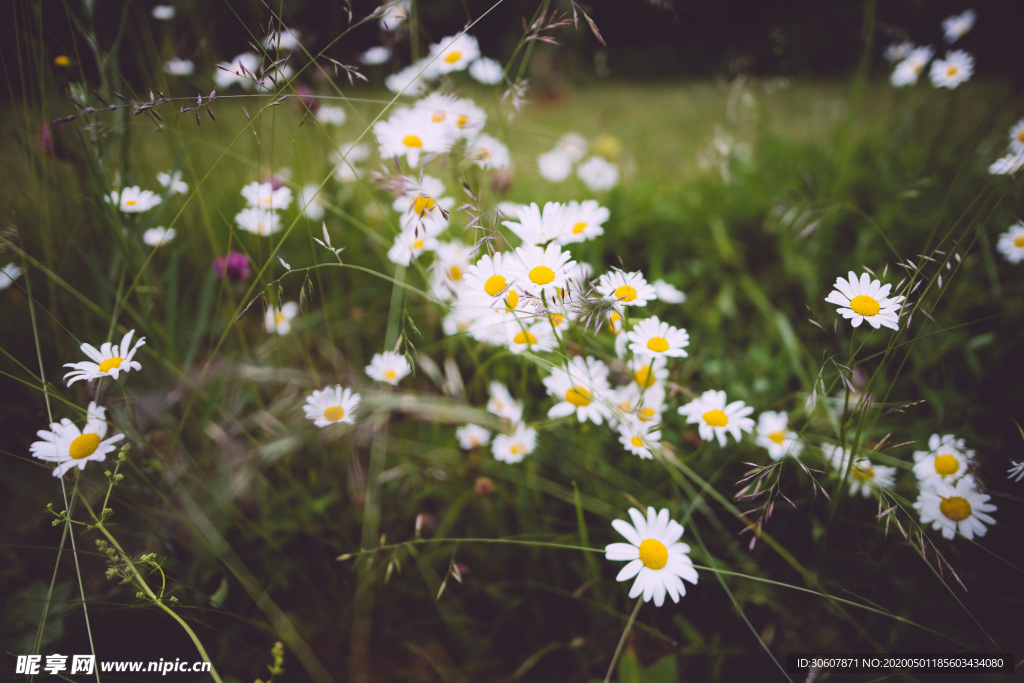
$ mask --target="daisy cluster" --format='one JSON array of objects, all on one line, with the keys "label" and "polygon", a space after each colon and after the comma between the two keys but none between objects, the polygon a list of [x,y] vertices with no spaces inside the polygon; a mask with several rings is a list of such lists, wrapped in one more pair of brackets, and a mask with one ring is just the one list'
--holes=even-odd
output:
[{"label": "daisy cluster", "polygon": [[[588,157],[588,140],[578,133],[567,133],[558,140],[553,148],[540,154],[537,158],[538,169],[541,176],[551,182],[561,182],[567,179],[574,171],[579,179],[593,192],[600,192],[610,190],[618,184],[619,176],[619,167],[598,154],[594,154]],[[605,146],[614,150],[618,143],[609,140]]]},{"label": "daisy cluster", "polygon": [[[885,58],[895,64],[890,79],[893,86],[903,87],[915,84],[930,62],[929,77],[934,87],[940,88],[954,89],[971,78],[974,72],[974,58],[967,52],[959,49],[949,51],[941,58],[935,58],[935,49],[929,45],[917,46],[908,41],[890,45],[885,52]],[[973,27],[976,17],[972,10],[966,10],[964,13],[950,17],[943,21],[943,27],[946,43],[951,44],[963,36]]]}]

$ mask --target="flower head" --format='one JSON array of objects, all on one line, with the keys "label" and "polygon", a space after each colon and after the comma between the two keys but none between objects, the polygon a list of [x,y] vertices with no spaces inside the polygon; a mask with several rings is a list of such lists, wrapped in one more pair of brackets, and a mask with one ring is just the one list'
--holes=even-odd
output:
[{"label": "flower head", "polygon": [[109,202],[118,206],[119,210],[125,213],[139,213],[147,211],[153,208],[161,203],[161,198],[153,192],[149,190],[142,190],[137,186],[131,186],[122,189],[120,192],[112,191],[107,198]]},{"label": "flower head", "polygon": [[946,42],[951,44],[960,38],[973,28],[976,18],[975,12],[970,8],[958,15],[954,15],[947,18],[942,22],[942,27],[945,34],[944,37]]},{"label": "flower head", "polygon": [[539,297],[545,292],[552,301],[558,294],[558,290],[564,288],[571,274],[571,269],[575,262],[571,260],[571,255],[567,252],[563,252],[558,244],[549,244],[545,247],[529,244],[525,244],[513,251],[513,258],[518,259],[519,265],[517,282],[525,291]]},{"label": "flower head", "polygon": [[275,189],[273,182],[252,182],[244,187],[241,192],[250,207],[274,211],[287,210],[292,200],[292,192],[290,188],[282,186]]},{"label": "flower head", "polygon": [[382,353],[374,354],[370,364],[364,369],[371,379],[388,383],[395,386],[405,377],[410,374],[411,370],[410,366],[404,355],[388,351]]},{"label": "flower head", "polygon": [[606,545],[605,553],[608,560],[629,562],[616,577],[616,581],[626,581],[636,576],[629,594],[630,599],[643,595],[644,602],[648,602],[653,598],[655,605],[660,607],[664,604],[666,593],[676,604],[686,591],[682,579],[696,585],[698,578],[692,562],[688,556],[690,549],[686,544],[679,542],[684,530],[680,524],[669,518],[669,510],[663,509],[658,512],[652,507],[648,507],[646,519],[638,509],[629,509],[632,525],[623,520],[614,520],[611,526],[629,542]]},{"label": "flower head", "polygon": [[473,424],[466,424],[456,430],[456,436],[460,446],[464,450],[471,450],[485,445],[489,443],[491,438],[490,432],[485,428],[481,426]]},{"label": "flower head", "polygon": [[470,64],[468,70],[471,77],[482,84],[487,85],[494,85],[500,82],[502,78],[503,70],[501,64],[495,60],[485,57],[481,57]]},{"label": "flower head", "polygon": [[411,166],[418,165],[421,154],[444,153],[448,151],[454,142],[454,135],[450,128],[439,126],[432,121],[431,113],[426,110],[403,107],[395,110],[388,120],[377,122],[372,128],[378,142],[382,159],[405,156]]},{"label": "flower head", "polygon": [[468,34],[464,34],[442,38],[437,44],[431,46],[429,58],[433,60],[433,65],[439,73],[443,74],[465,69],[480,56],[479,44],[476,38]]},{"label": "flower head", "polygon": [[586,200],[582,202],[572,201],[565,205],[563,211],[564,228],[560,232],[557,239],[560,244],[566,244],[580,242],[601,236],[604,232],[603,223],[608,220],[610,213],[608,209],[599,205],[596,200]]},{"label": "flower head", "polygon": [[155,227],[144,231],[142,238],[144,244],[148,246],[155,247],[163,246],[173,240],[176,234],[175,228]]},{"label": "flower head", "polygon": [[954,486],[942,481],[932,489],[923,489],[914,505],[918,511],[923,525],[931,524],[934,530],[940,530],[944,538],[953,539],[957,532],[969,539],[984,536],[987,530],[985,524],[994,524],[995,520],[987,513],[996,510],[996,506],[988,503],[990,496],[979,492],[974,477],[964,476]]},{"label": "flower head", "polygon": [[932,433],[928,443],[929,451],[915,451],[913,470],[922,488],[934,487],[939,482],[951,483],[964,476],[974,460],[975,451],[966,447],[964,440],[952,434],[941,435]]},{"label": "flower head", "polygon": [[509,221],[502,222],[515,234],[522,239],[524,244],[544,245],[558,239],[565,226],[563,205],[555,202],[547,202],[542,209],[535,203],[520,207],[517,218],[519,222]]},{"label": "flower head", "polygon": [[974,58],[966,52],[961,50],[955,50],[946,54],[945,59],[937,59],[932,63],[929,75],[933,85],[937,87],[944,87],[948,89],[954,89],[964,82],[970,79],[973,74],[974,64]]},{"label": "flower head", "polygon": [[313,391],[307,398],[304,407],[305,416],[310,420],[314,421],[315,426],[323,428],[335,423],[354,424],[354,413],[361,399],[360,395],[347,388],[342,388],[339,384],[335,386]]},{"label": "flower head", "polygon": [[753,408],[745,405],[741,400],[726,404],[726,395],[724,391],[710,390],[678,409],[679,414],[687,417],[687,423],[697,423],[700,437],[708,442],[715,437],[723,448],[726,444],[727,434],[731,434],[737,441],[741,438],[741,432],[751,432],[754,426],[754,420],[748,416],[753,412]]},{"label": "flower head", "polygon": [[496,460],[512,464],[521,462],[525,456],[530,455],[535,450],[537,433],[534,429],[518,424],[512,434],[503,434],[495,436],[492,443],[492,451]]},{"label": "flower head", "polygon": [[576,170],[577,175],[591,191],[598,192],[610,190],[618,184],[619,176],[619,171],[617,166],[601,157],[594,156],[581,163]]},{"label": "flower head", "polygon": [[672,326],[662,321],[656,315],[642,320],[635,325],[631,331],[626,334],[630,349],[635,355],[647,358],[670,357],[685,357],[689,354],[685,350],[689,343],[688,332],[684,329]]},{"label": "flower head", "polygon": [[194,63],[190,60],[173,57],[162,64],[164,73],[174,76],[186,76],[194,73]]},{"label": "flower head", "polygon": [[60,423],[51,423],[49,431],[39,430],[36,435],[42,440],[30,444],[30,451],[33,457],[43,460],[57,463],[52,476],[59,477],[74,467],[84,470],[85,464],[90,461],[102,462],[106,455],[115,449],[114,444],[123,439],[123,434],[118,434],[104,440],[108,427],[105,417],[105,409],[90,401],[87,411],[87,422],[81,430],[67,418],[62,419]]},{"label": "flower head", "polygon": [[22,275],[22,270],[17,264],[11,263],[0,268],[0,290],[7,289],[16,279]]},{"label": "flower head", "polygon": [[277,233],[281,228],[281,218],[275,211],[262,207],[249,207],[236,214],[235,219],[240,228],[251,233],[262,236],[268,236]]},{"label": "flower head", "polygon": [[465,157],[484,169],[507,169],[511,166],[511,162],[508,147],[495,138],[487,134],[479,134],[467,148]]},{"label": "flower head", "polygon": [[215,258],[213,262],[213,267],[218,279],[222,279],[226,276],[230,281],[240,281],[250,277],[250,263],[249,258],[244,254],[239,252],[231,251],[226,255]]},{"label": "flower head", "polygon": [[119,345],[115,345],[110,342],[104,342],[98,350],[90,344],[83,343],[80,348],[91,360],[75,363],[66,363],[65,366],[74,369],[63,377],[67,380],[68,386],[80,380],[90,381],[97,378],[107,376],[117,380],[120,373],[126,373],[135,370],[141,370],[141,365],[132,359],[138,348],[145,343],[145,337],[141,337],[131,346],[131,341],[135,331],[134,328],[126,334]]},{"label": "flower head", "polygon": [[523,406],[521,402],[517,401],[513,398],[505,385],[497,381],[491,381],[488,388],[489,394],[489,399],[486,407],[487,411],[502,418],[509,420],[511,423],[516,424],[522,421]]},{"label": "flower head", "polygon": [[884,326],[895,330],[899,329],[898,321],[901,304],[904,300],[904,296],[888,297],[892,285],[887,284],[883,286],[879,280],[872,280],[867,273],[863,273],[859,280],[851,270],[847,280],[841,277],[837,278],[834,289],[824,301],[838,305],[839,313],[845,318],[851,320],[853,327],[858,327],[866,320],[875,329]]},{"label": "flower head", "polygon": [[652,300],[656,298],[656,292],[653,286],[649,285],[641,272],[626,272],[616,269],[599,277],[596,289],[603,297],[619,306],[645,306]]},{"label": "flower head", "polygon": [[558,418],[575,414],[580,422],[591,421],[596,424],[600,424],[611,414],[606,402],[610,388],[607,381],[608,369],[604,363],[592,357],[582,358],[577,356],[569,360],[565,368],[559,367],[553,368],[551,374],[542,380],[549,394],[558,401],[548,412],[548,418]]},{"label": "flower head", "polygon": [[623,420],[618,427],[620,442],[627,451],[643,459],[653,459],[653,451],[660,449],[661,432],[650,425],[637,420]]},{"label": "flower head", "polygon": [[559,182],[563,181],[568,177],[572,170],[573,160],[562,151],[556,149],[540,154],[537,159],[538,169],[543,178],[551,182]]},{"label": "flower head", "polygon": [[293,302],[287,302],[277,308],[273,306],[268,307],[265,316],[265,325],[267,333],[275,333],[281,335],[289,334],[291,330],[291,320],[295,318],[298,314],[300,309],[297,303]]},{"label": "flower head", "polygon": [[756,441],[757,445],[767,449],[770,457],[774,460],[778,460],[786,455],[799,456],[803,445],[797,438],[795,433],[788,429],[788,416],[785,412],[765,411],[759,415],[756,431]]},{"label": "flower head", "polygon": [[861,458],[854,461],[850,474],[850,494],[855,496],[858,492],[865,497],[869,497],[872,492],[872,487],[891,488],[894,482],[896,469],[871,463],[867,458]]},{"label": "flower head", "polygon": [[1016,223],[1000,236],[996,247],[1011,264],[1019,264],[1024,258],[1024,223]]},{"label": "flower head", "polygon": [[898,63],[891,74],[891,82],[894,87],[901,87],[916,84],[921,73],[934,54],[934,50],[929,46],[922,46],[912,50],[907,57]]},{"label": "flower head", "polygon": [[658,279],[652,283],[656,293],[656,297],[663,302],[671,304],[679,304],[685,302],[686,297],[685,293],[663,280]]},{"label": "flower head", "polygon": [[182,173],[180,170],[169,173],[158,172],[156,177],[160,185],[167,189],[169,195],[180,194],[185,194],[188,190],[188,184],[182,180]]}]

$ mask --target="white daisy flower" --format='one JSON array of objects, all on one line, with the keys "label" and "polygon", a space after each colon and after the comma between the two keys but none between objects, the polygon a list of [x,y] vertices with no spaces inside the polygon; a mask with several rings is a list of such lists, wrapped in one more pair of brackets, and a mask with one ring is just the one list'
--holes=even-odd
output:
[{"label": "white daisy flower", "polygon": [[1019,483],[1024,477],[1024,462],[1011,461],[1011,467],[1007,470],[1008,474],[1008,479],[1013,480]]},{"label": "white daisy flower", "polygon": [[630,599],[643,595],[644,602],[649,602],[653,598],[655,605],[660,607],[664,604],[666,593],[676,604],[685,593],[684,579],[692,584],[696,585],[698,578],[692,562],[687,555],[690,550],[689,545],[679,542],[684,530],[682,526],[669,518],[669,512],[666,508],[657,513],[653,507],[648,507],[646,520],[638,509],[629,509],[632,525],[623,520],[614,520],[611,526],[629,542],[606,545],[606,559],[613,561],[628,561],[627,565],[617,575],[616,580],[621,582],[637,577],[629,593]]},{"label": "white daisy flower", "polygon": [[161,197],[150,190],[142,190],[137,186],[130,186],[123,189],[119,192],[112,190],[108,197],[108,201],[113,204],[118,206],[119,210],[125,213],[139,213],[147,211],[153,208],[161,203]]},{"label": "white daisy flower", "polygon": [[262,236],[268,236],[276,233],[282,228],[280,217],[277,213],[269,209],[260,207],[249,207],[236,214],[235,220],[238,226],[245,231]]},{"label": "white daisy flower", "polygon": [[889,298],[890,284],[882,285],[879,280],[872,280],[867,273],[863,273],[859,280],[851,270],[847,280],[841,277],[837,278],[834,289],[824,301],[840,306],[838,312],[845,318],[850,320],[854,328],[858,327],[866,320],[875,329],[884,326],[895,330],[899,329],[900,304],[904,301],[903,295]]},{"label": "white daisy flower", "polygon": [[250,207],[259,208],[266,210],[280,211],[285,210],[289,207],[292,200],[292,192],[290,188],[282,186],[275,190],[271,182],[251,182],[240,191]]},{"label": "white daisy flower", "polygon": [[556,143],[554,150],[563,154],[570,159],[571,163],[576,163],[582,160],[586,155],[588,148],[587,140],[581,134],[570,132],[561,136]]},{"label": "white daisy flower", "polygon": [[619,171],[617,166],[601,157],[593,156],[579,165],[576,170],[577,175],[591,191],[598,192],[610,190],[618,184],[619,178]]},{"label": "white daisy flower", "polygon": [[507,146],[495,138],[487,134],[480,134],[467,146],[466,157],[481,168],[486,169],[508,169],[511,165],[510,154]]},{"label": "white daisy flower", "polygon": [[1,268],[0,269],[0,290],[7,289],[16,279],[22,275],[23,271],[19,266],[13,263],[11,263]]},{"label": "white daisy flower", "polygon": [[976,18],[975,12],[971,9],[967,9],[961,14],[948,17],[942,22],[942,26],[945,36],[945,41],[950,44],[954,42],[960,38],[973,28]]},{"label": "white daisy flower", "polygon": [[551,182],[559,182],[564,181],[568,177],[572,170],[573,160],[567,155],[558,149],[540,154],[537,158],[538,170],[543,178]]},{"label": "white daisy flower", "polygon": [[645,306],[656,297],[656,292],[653,286],[647,283],[641,272],[626,272],[616,269],[599,277],[596,289],[604,298],[622,306]]},{"label": "white daisy flower", "polygon": [[599,205],[596,200],[586,200],[582,202],[572,201],[565,205],[563,211],[563,220],[565,226],[559,234],[557,240],[561,244],[581,242],[601,236],[604,232],[603,223],[608,220],[610,214],[608,209]]},{"label": "white daisy flower", "polygon": [[574,264],[568,252],[563,252],[558,244],[549,244],[545,247],[537,246],[533,244],[525,244],[513,251],[513,259],[517,260],[520,266],[518,275],[515,279],[520,287],[537,297],[547,294],[548,300],[554,300],[560,289],[564,288],[570,276],[571,268]]},{"label": "white daisy flower", "polygon": [[890,79],[893,86],[900,87],[916,84],[925,67],[934,55],[934,50],[929,46],[916,47],[903,61],[897,64],[892,73]]},{"label": "white daisy flower", "polygon": [[521,207],[517,216],[518,221],[503,221],[504,225],[512,230],[514,234],[522,239],[524,244],[544,245],[557,239],[565,227],[564,207],[561,203],[549,202],[544,205],[543,210],[535,203]]},{"label": "white daisy flower", "polygon": [[291,322],[298,314],[300,310],[298,304],[294,302],[286,302],[278,308],[272,306],[268,307],[265,316],[265,328],[268,333],[275,333],[281,335],[289,334],[291,330]]},{"label": "white daisy flower", "polygon": [[615,405],[619,412],[616,417],[622,417],[621,421],[636,422],[650,426],[660,421],[665,408],[665,390],[663,385],[658,384],[643,390],[635,384],[631,383],[615,390]]},{"label": "white daisy flower", "polygon": [[653,357],[645,355],[638,355],[629,361],[628,366],[634,382],[639,389],[649,389],[662,383],[668,379],[667,357],[663,355]]},{"label": "white daisy flower", "polygon": [[759,415],[756,431],[756,444],[766,449],[773,460],[779,460],[787,454],[796,457],[800,455],[803,445],[797,438],[797,434],[788,428],[788,416],[786,412],[765,411]]},{"label": "white daisy flower", "polygon": [[169,5],[157,5],[153,7],[151,14],[156,20],[166,21],[174,18],[176,14],[176,11],[174,7]]},{"label": "white daisy flower", "polygon": [[1024,153],[1024,117],[1011,127],[1009,135],[1010,139],[1010,149],[1018,154]]},{"label": "white daisy flower", "polygon": [[944,538],[952,540],[958,532],[968,539],[984,536],[987,531],[985,524],[993,525],[996,520],[987,513],[996,510],[996,506],[988,503],[990,496],[979,492],[973,477],[965,476],[952,485],[941,481],[934,489],[923,489],[914,505],[918,511],[923,525],[931,524],[934,530],[940,530]]},{"label": "white daisy flower", "polygon": [[856,495],[860,493],[864,498],[872,495],[874,487],[889,489],[893,486],[896,472],[896,468],[872,464],[867,458],[860,458],[854,461],[850,474],[850,495]]},{"label": "white daisy flower", "polygon": [[[470,266],[464,276],[465,287],[468,291],[478,294],[484,294],[489,297],[497,297],[506,293],[511,297],[514,293],[518,302],[518,293],[508,288],[515,283],[519,270],[518,265],[510,253],[497,252],[493,254],[483,254],[476,263]],[[512,303],[512,309],[517,306]]]},{"label": "white daisy flower", "polygon": [[426,251],[433,251],[439,244],[437,239],[421,230],[411,229],[404,229],[400,234],[396,236],[395,241],[387,254],[388,259],[397,265],[408,266],[419,256]]},{"label": "white daisy flower", "polygon": [[213,78],[218,89],[226,88],[236,83],[248,89],[253,89],[257,85],[254,79],[259,77],[259,72],[262,65],[262,58],[254,53],[246,52],[235,56],[231,61],[218,63],[217,67],[214,71]]},{"label": "white daisy flower", "polygon": [[391,32],[396,30],[408,17],[410,13],[411,0],[396,0],[396,1],[384,3],[381,8],[381,14],[378,22],[381,30]]},{"label": "white daisy flower", "polygon": [[559,367],[553,368],[551,374],[542,380],[549,395],[558,401],[548,412],[548,417],[554,419],[575,414],[579,422],[589,421],[599,425],[612,414],[606,403],[610,388],[607,381],[608,369],[604,363],[590,356],[584,359],[578,356],[570,359],[565,368]]},{"label": "white daisy flower", "polygon": [[359,58],[360,62],[370,66],[383,64],[391,59],[392,53],[390,48],[383,46],[375,46],[368,49],[361,54]]},{"label": "white daisy flower", "polygon": [[155,247],[163,246],[173,240],[176,234],[175,228],[155,227],[144,231],[142,238],[143,242],[148,246]]},{"label": "white daisy flower", "polygon": [[515,425],[522,421],[523,405],[512,397],[507,388],[501,382],[495,381],[491,381],[488,388],[489,394],[489,399],[486,406],[487,411],[497,416],[508,420]]},{"label": "white daisy flower", "polygon": [[398,384],[400,380],[409,375],[411,371],[410,365],[404,356],[394,352],[387,351],[373,355],[370,365],[366,366],[365,371],[370,378],[379,381],[386,382],[394,386]]},{"label": "white daisy flower", "polygon": [[317,108],[316,114],[316,118],[321,124],[336,126],[341,126],[347,121],[347,113],[343,107],[335,105],[322,105]]},{"label": "white daisy flower", "polygon": [[922,488],[929,488],[940,482],[952,483],[966,474],[975,457],[975,451],[966,447],[964,439],[951,434],[942,435],[932,434],[929,439],[927,451],[915,451],[913,456],[914,462],[913,470]]},{"label": "white daisy flower", "polygon": [[505,345],[514,353],[520,353],[524,351],[550,351],[557,347],[558,342],[548,320],[537,320],[531,323],[535,318],[524,319],[514,318],[505,320],[504,325],[506,332]]},{"label": "white daisy flower", "polygon": [[82,471],[88,461],[102,462],[107,454],[115,450],[114,444],[124,439],[124,434],[117,434],[105,440],[108,427],[105,417],[105,409],[90,401],[87,411],[87,422],[81,430],[70,420],[65,418],[59,423],[50,423],[50,431],[41,430],[36,433],[41,440],[30,444],[30,451],[32,456],[42,460],[57,463],[57,467],[53,471],[53,476],[60,477],[69,470],[77,466]]},{"label": "white daisy flower", "polygon": [[502,462],[513,464],[521,462],[525,456],[532,454],[536,446],[537,431],[519,423],[512,434],[503,434],[495,436],[492,443],[492,451],[495,459]]},{"label": "white daisy flower", "polygon": [[296,200],[298,207],[307,218],[314,221],[318,221],[322,219],[325,213],[327,198],[323,192],[321,192],[319,184],[315,183],[308,183],[298,191]]},{"label": "white daisy flower", "polygon": [[428,85],[432,72],[423,59],[385,77],[385,85],[389,91],[414,97],[422,95],[427,91]]},{"label": "white daisy flower", "polygon": [[687,357],[688,353],[685,349],[689,344],[688,332],[682,328],[677,328],[661,321],[656,315],[639,321],[626,335],[626,339],[629,343],[629,348],[635,355],[647,358],[668,357]]},{"label": "white daisy flower", "polygon": [[442,300],[450,300],[455,297],[462,285],[465,274],[470,269],[471,248],[458,241],[454,241],[446,243],[439,243],[435,250],[435,260],[431,268],[431,291]]},{"label": "white daisy flower", "polygon": [[1019,264],[1024,258],[1024,223],[1017,223],[1009,227],[1008,231],[1000,235],[997,245],[998,250],[1011,264]]},{"label": "white daisy flower", "polygon": [[710,390],[678,409],[679,414],[687,417],[688,423],[697,423],[700,437],[707,442],[716,437],[721,447],[726,445],[726,435],[730,434],[739,442],[742,432],[751,432],[754,426],[754,420],[748,417],[753,411],[752,407],[746,406],[744,402],[738,401],[726,404],[726,395],[724,391]]},{"label": "white daisy flower", "polygon": [[428,59],[432,60],[437,71],[442,74],[466,69],[471,63],[480,57],[479,45],[477,39],[469,34],[462,34],[443,38],[436,44],[431,46]]},{"label": "white daisy flower", "polygon": [[1018,151],[1011,151],[1010,153],[994,162],[989,167],[989,173],[995,175],[1014,175],[1024,168],[1024,150]]},{"label": "white daisy flower", "polygon": [[73,369],[64,376],[68,386],[80,380],[91,381],[100,377],[108,376],[115,380],[119,378],[119,374],[141,369],[141,364],[133,360],[135,354],[139,347],[145,344],[145,337],[141,337],[131,346],[131,341],[135,332],[134,328],[126,334],[118,346],[109,342],[104,342],[98,350],[88,343],[83,343],[79,349],[92,360],[75,363],[67,363],[63,365]]},{"label": "white daisy flower", "polygon": [[171,173],[158,172],[156,176],[158,183],[168,191],[168,195],[183,194],[188,191],[188,184],[182,180],[182,172],[179,170]]},{"label": "white daisy flower", "polygon": [[446,153],[453,144],[454,137],[450,130],[436,125],[432,120],[429,112],[407,108],[398,108],[387,121],[378,121],[373,127],[373,131],[378,141],[381,159],[405,156],[411,166],[418,165],[421,154]]},{"label": "white daisy flower", "polygon": [[634,420],[624,420],[619,423],[618,429],[620,442],[627,451],[643,459],[653,459],[653,452],[660,449],[661,432],[650,425]]},{"label": "white daisy flower", "polygon": [[826,457],[826,465],[830,468],[841,472],[845,471],[850,458],[850,454],[848,450],[836,444],[826,444],[822,446],[822,450]]},{"label": "white daisy flower", "polygon": [[933,85],[937,87],[944,87],[948,89],[954,89],[964,82],[970,79],[973,74],[974,66],[974,58],[963,50],[956,50],[948,53],[944,59],[937,59],[932,63],[929,75]]},{"label": "white daisy flower", "polygon": [[655,290],[657,299],[670,304],[680,304],[685,302],[686,297],[685,293],[663,280],[660,279],[652,283]]},{"label": "white daisy flower", "polygon": [[464,450],[471,450],[486,445],[490,442],[491,436],[490,432],[485,428],[481,426],[473,424],[466,424],[456,430],[456,434],[460,447]]},{"label": "white daisy flower", "polygon": [[893,63],[899,62],[907,58],[915,47],[913,43],[909,41],[902,41],[902,42],[890,44],[886,49],[883,56],[888,62]]},{"label": "white daisy flower", "polygon": [[263,41],[263,46],[271,50],[279,49],[283,51],[295,51],[301,46],[299,33],[295,30],[286,28],[282,31],[276,31],[269,34]]},{"label": "white daisy flower", "polygon": [[174,57],[163,63],[163,70],[165,74],[176,76],[186,76],[194,73],[194,63],[190,60]]},{"label": "white daisy flower", "polygon": [[485,57],[481,57],[469,65],[468,70],[471,77],[480,83],[486,85],[495,85],[501,81],[503,73],[502,65],[495,60]]},{"label": "white daisy flower", "polygon": [[337,385],[313,391],[307,398],[303,408],[307,419],[314,421],[314,425],[321,428],[336,424],[354,424],[354,413],[361,400],[361,395],[349,389]]},{"label": "white daisy flower", "polygon": [[418,180],[402,177],[402,190],[392,204],[393,208],[403,214],[400,220],[404,229],[425,233],[434,237],[444,231],[448,223],[447,215],[454,205],[455,201],[453,197],[444,197],[445,188],[443,182],[431,176],[424,175]]}]

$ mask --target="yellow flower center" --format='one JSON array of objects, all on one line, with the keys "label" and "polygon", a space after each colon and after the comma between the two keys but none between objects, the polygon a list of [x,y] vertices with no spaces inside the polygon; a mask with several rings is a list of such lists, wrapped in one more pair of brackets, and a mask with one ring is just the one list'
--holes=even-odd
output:
[{"label": "yellow flower center", "polygon": [[68,56],[64,55],[59,55],[54,58],[53,62],[55,66],[62,67],[68,67],[70,64],[70,60]]},{"label": "yellow flower center", "polygon": [[919,73],[923,70],[924,64],[922,63],[918,63],[913,65],[913,73],[916,75],[921,74]]},{"label": "yellow flower center", "polygon": [[108,372],[112,369],[119,369],[120,365],[126,359],[119,357],[114,357],[101,362],[98,367],[99,371],[104,373]]},{"label": "yellow flower center", "polygon": [[261,197],[259,201],[263,204],[267,205],[271,205],[273,200],[272,196],[264,196],[266,197]]},{"label": "yellow flower center", "polygon": [[553,281],[556,273],[550,268],[546,266],[538,266],[531,269],[529,273],[530,280],[536,284],[541,285],[546,285]]},{"label": "yellow flower center", "polygon": [[333,406],[326,409],[323,414],[326,419],[331,422],[335,422],[342,419],[345,415],[345,412],[343,408],[339,406]]},{"label": "yellow flower center", "polygon": [[958,68],[955,66],[950,66],[947,70],[947,76],[950,77],[954,77],[958,72]]},{"label": "yellow flower center", "polygon": [[466,115],[462,115],[457,119],[456,126],[461,129],[465,128],[469,121],[469,117]]},{"label": "yellow flower center", "polygon": [[127,205],[125,206],[134,206],[138,203],[137,200],[126,200],[125,204]]},{"label": "yellow flower center", "polygon": [[284,314],[280,312],[275,312],[274,317],[275,323],[279,325],[287,321]]},{"label": "yellow flower center", "polygon": [[389,369],[384,372],[384,376],[386,380],[393,380],[397,378],[397,373],[393,369]]},{"label": "yellow flower center", "polygon": [[662,353],[668,350],[669,345],[666,339],[662,337],[652,337],[647,343],[647,347],[648,349],[657,353]]},{"label": "yellow flower center", "polygon": [[453,281],[460,281],[462,278],[462,273],[461,269],[457,266],[452,266],[448,272],[448,278]]},{"label": "yellow flower center", "polygon": [[703,419],[708,426],[717,427],[725,427],[728,423],[728,417],[722,410],[714,409],[715,410],[708,411],[703,414]]},{"label": "yellow flower center", "polygon": [[422,216],[431,211],[435,208],[436,202],[431,197],[421,194],[415,198],[412,208],[414,213],[420,216]]},{"label": "yellow flower center", "polygon": [[854,478],[855,479],[862,482],[871,482],[874,478],[874,469],[869,465],[867,466],[854,466],[851,473]]},{"label": "yellow flower center", "polygon": [[628,285],[622,285],[614,290],[615,297],[620,300],[626,302],[630,302],[636,299],[637,293],[635,289]]},{"label": "yellow flower center", "polygon": [[562,324],[563,320],[564,320],[564,316],[556,313],[549,316],[552,323],[556,327]]},{"label": "yellow flower center", "polygon": [[403,138],[402,142],[406,147],[421,148],[423,143],[419,137],[415,135],[408,135]]},{"label": "yellow flower center", "polygon": [[523,448],[521,445],[517,444],[516,445],[512,445],[509,450],[510,454],[515,455],[519,453]]},{"label": "yellow flower center", "polygon": [[568,390],[565,396],[565,400],[577,407],[583,407],[589,405],[591,402],[591,395],[589,391],[580,387],[575,387],[569,390]]},{"label": "yellow flower center", "polygon": [[639,410],[637,415],[638,419],[644,422],[650,421],[654,417],[655,413],[654,409],[646,407]]},{"label": "yellow flower center", "polygon": [[783,444],[785,437],[785,431],[776,431],[769,434],[768,437],[769,439],[779,445]]},{"label": "yellow flower center", "polygon": [[494,296],[506,288],[506,281],[504,277],[500,275],[492,275],[484,282],[484,289],[487,294],[491,296]]},{"label": "yellow flower center", "polygon": [[70,457],[77,460],[88,457],[94,453],[100,444],[100,438],[97,434],[91,433],[87,433],[79,436],[72,441],[69,448],[69,453]]},{"label": "yellow flower center", "polygon": [[1018,141],[1024,143],[1024,129],[1022,129],[1017,135],[1017,137]]},{"label": "yellow flower center", "polygon": [[506,309],[510,311],[514,310],[517,306],[519,298],[517,291],[513,290],[509,290],[507,295],[505,299]]},{"label": "yellow flower center", "polygon": [[1024,248],[1024,236],[1020,236],[1016,238],[1015,238],[1013,243],[1015,247],[1020,248]]},{"label": "yellow flower center", "polygon": [[643,442],[641,438],[637,436],[632,436],[630,442],[634,447],[641,448],[643,447]]},{"label": "yellow flower center", "polygon": [[646,539],[639,545],[639,558],[646,567],[656,570],[662,569],[667,564],[668,558],[668,552],[666,546],[656,539]]},{"label": "yellow flower center", "polygon": [[956,473],[960,467],[959,462],[956,457],[950,454],[943,454],[936,457],[934,461],[934,466],[936,471],[939,475],[944,477]]},{"label": "yellow flower center", "polygon": [[950,520],[957,522],[961,521],[970,517],[972,510],[970,503],[965,499],[958,496],[947,498],[943,498],[940,503],[939,508],[941,513]]},{"label": "yellow flower center", "polygon": [[858,295],[851,300],[850,307],[856,313],[862,316],[873,316],[878,314],[880,310],[880,304],[873,298],[866,295]]},{"label": "yellow flower center", "polygon": [[444,59],[444,61],[449,64],[454,64],[460,60],[462,56],[462,53],[458,51],[451,51]]},{"label": "yellow flower center", "polygon": [[588,224],[585,222],[577,222],[572,228],[572,234],[579,234],[583,232],[586,228]]},{"label": "yellow flower center", "polygon": [[642,388],[647,388],[653,385],[655,379],[651,365],[645,365],[634,373],[636,383]]},{"label": "yellow flower center", "polygon": [[513,340],[515,344],[524,344],[529,345],[537,343],[538,339],[533,334],[526,330],[522,330],[516,334]]},{"label": "yellow flower center", "polygon": [[438,123],[443,122],[446,117],[445,111],[438,110],[433,113],[432,118],[432,122]]},{"label": "yellow flower center", "polygon": [[424,240],[422,239],[418,239],[412,244],[413,249],[422,249],[424,246]]}]

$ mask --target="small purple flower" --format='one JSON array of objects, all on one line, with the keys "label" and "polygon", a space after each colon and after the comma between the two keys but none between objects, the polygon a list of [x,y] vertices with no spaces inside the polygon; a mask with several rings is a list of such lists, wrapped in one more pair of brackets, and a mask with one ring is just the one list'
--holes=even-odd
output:
[{"label": "small purple flower", "polygon": [[225,256],[221,256],[216,258],[212,264],[218,279],[222,279],[226,276],[231,281],[240,281],[250,277],[250,263],[248,257],[244,254],[232,251]]}]

